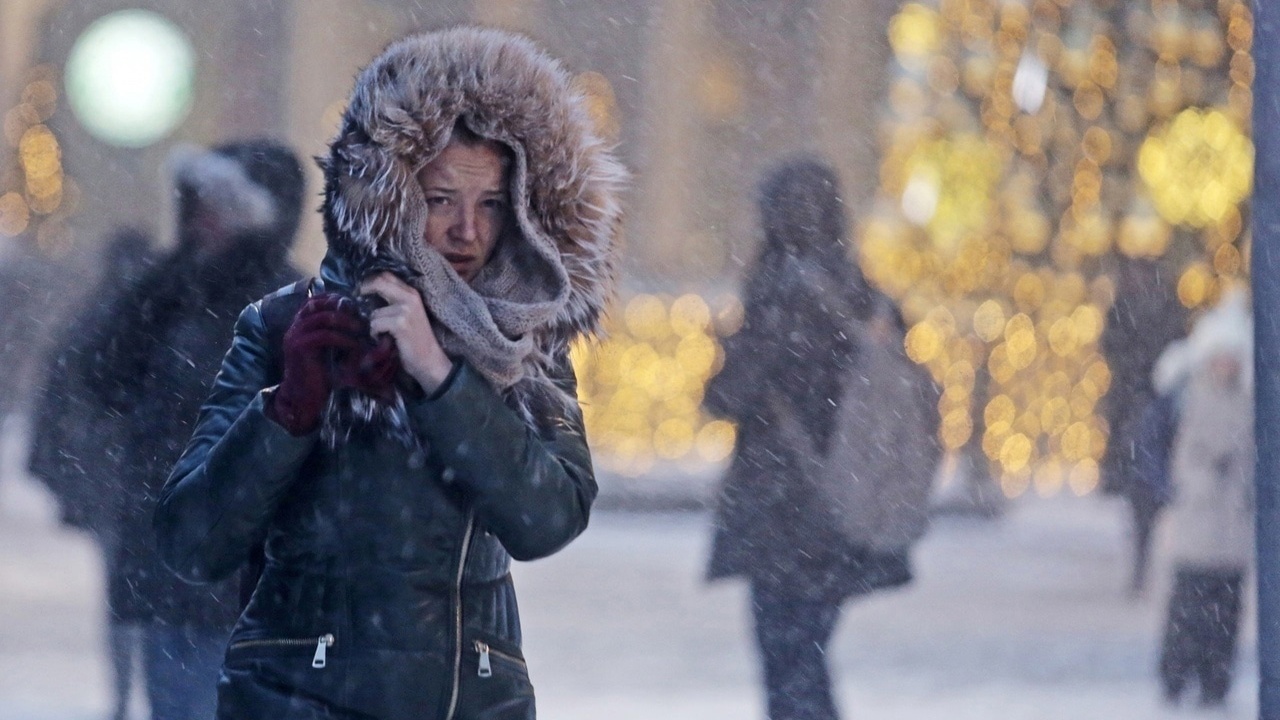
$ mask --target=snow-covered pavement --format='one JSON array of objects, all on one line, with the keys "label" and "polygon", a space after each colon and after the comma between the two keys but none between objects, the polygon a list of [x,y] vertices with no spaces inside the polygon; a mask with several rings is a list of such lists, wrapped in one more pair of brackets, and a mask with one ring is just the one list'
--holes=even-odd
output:
[{"label": "snow-covered pavement", "polygon": [[[998,522],[940,520],[917,551],[917,581],[910,589],[848,604],[830,655],[846,717],[885,720],[1043,720],[1191,718],[1247,718],[1256,716],[1255,632],[1251,621],[1245,629],[1236,687],[1225,710],[1169,709],[1159,703],[1153,675],[1166,581],[1162,572],[1147,600],[1133,601],[1124,597],[1124,508],[1110,499],[1024,500]],[[707,587],[700,579],[708,538],[706,515],[597,513],[586,536],[552,559],[517,568],[527,648],[542,717],[554,720],[740,720],[764,716],[745,610],[745,591],[734,583]],[[0,480],[0,718],[7,720],[97,720],[107,713],[107,676],[102,654],[99,561],[87,539],[58,530],[46,499],[28,482],[8,474]]]}]

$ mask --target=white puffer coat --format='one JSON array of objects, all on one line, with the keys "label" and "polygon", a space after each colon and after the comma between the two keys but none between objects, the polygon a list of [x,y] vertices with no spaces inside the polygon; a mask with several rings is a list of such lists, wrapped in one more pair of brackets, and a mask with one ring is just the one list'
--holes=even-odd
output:
[{"label": "white puffer coat", "polygon": [[[1184,386],[1185,399],[1171,458],[1171,472],[1174,496],[1169,528],[1172,558],[1177,566],[1204,569],[1247,569],[1254,554],[1254,492],[1255,460],[1251,325],[1243,296],[1231,296],[1200,321],[1186,342],[1163,357],[1156,382]],[[1225,352],[1236,356],[1242,369],[1236,382],[1228,387],[1214,380],[1208,368],[1214,356]],[[1183,380],[1174,382],[1173,375],[1181,375]]]}]

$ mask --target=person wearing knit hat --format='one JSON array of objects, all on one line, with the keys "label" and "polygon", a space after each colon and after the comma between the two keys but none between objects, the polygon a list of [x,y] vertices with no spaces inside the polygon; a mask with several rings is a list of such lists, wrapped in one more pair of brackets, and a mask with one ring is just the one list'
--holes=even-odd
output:
[{"label": "person wearing knit hat", "polygon": [[459,27],[396,41],[361,73],[326,158],[323,216],[328,249],[319,278],[295,284],[249,306],[236,322],[235,337],[188,446],[161,494],[154,524],[168,567],[192,582],[217,582],[251,554],[261,557],[259,576],[228,644],[218,691],[218,718],[533,719],[535,698],[525,662],[510,563],[552,555],[584,531],[597,490],[568,357],[569,344],[596,331],[613,286],[624,171],[592,126],[585,99],[561,65],[523,37],[491,29]]},{"label": "person wearing knit hat", "polygon": [[1176,703],[1194,681],[1202,704],[1221,705],[1229,691],[1241,610],[1243,581],[1253,556],[1254,490],[1253,324],[1243,292],[1233,291],[1197,322],[1188,338],[1172,345],[1162,356],[1154,372],[1154,382],[1160,393],[1180,393],[1181,406],[1168,466],[1172,500],[1168,529],[1175,574],[1158,671],[1167,701]]},{"label": "person wearing knit hat", "polygon": [[247,302],[299,277],[286,260],[299,223],[304,187],[302,165],[290,149],[267,139],[226,143],[210,149],[183,146],[172,153],[170,163],[177,204],[176,246],[110,303],[71,372],[81,375],[93,416],[115,418],[101,432],[100,441],[119,454],[112,463],[96,463],[80,472],[110,472],[119,477],[113,495],[98,498],[100,505],[112,508],[111,546],[107,560],[109,610],[115,620],[141,624],[143,631],[143,668],[153,720],[212,716],[222,650],[238,612],[239,587],[233,579],[204,588],[186,584],[166,568],[158,553],[150,527],[157,497],[171,467],[185,446],[201,403],[215,375],[235,317]]}]

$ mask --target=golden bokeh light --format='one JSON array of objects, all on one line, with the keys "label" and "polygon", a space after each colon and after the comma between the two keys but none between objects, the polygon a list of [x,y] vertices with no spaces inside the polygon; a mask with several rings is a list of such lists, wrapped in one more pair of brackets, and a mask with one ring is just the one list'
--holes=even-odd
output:
[{"label": "golden bokeh light", "polygon": [[1000,480],[1002,493],[1007,497],[1013,499],[1021,496],[1026,493],[1030,486],[1031,478],[1031,473],[1028,468],[1024,468],[1020,471],[1007,473],[1002,476]]},{"label": "golden bokeh light", "polygon": [[9,110],[4,116],[4,134],[6,141],[10,146],[17,147],[25,132],[31,127],[42,122],[39,112],[30,104],[22,103]]},{"label": "golden bokeh light", "polygon": [[1039,464],[1033,472],[1033,484],[1038,495],[1042,497],[1051,497],[1059,493],[1066,480],[1066,473],[1062,465],[1059,461],[1052,459]]},{"label": "golden bokeh light", "polygon": [[18,147],[19,161],[28,179],[42,179],[51,177],[61,172],[61,150],[53,133],[45,125],[36,125],[25,130],[19,141]]},{"label": "golden bokeh light", "polygon": [[57,106],[58,93],[52,81],[40,79],[42,80],[35,80],[27,85],[22,92],[21,103],[32,108],[39,122],[45,122],[53,116]]},{"label": "golden bokeh light", "polygon": [[982,227],[989,221],[995,186],[1002,170],[1001,157],[983,139],[969,134],[950,138],[939,138],[920,143],[906,160],[903,176],[907,181],[901,191],[901,203],[907,218],[917,225],[926,228],[935,245],[944,252],[954,252],[961,237]]},{"label": "golden bokeh light", "polygon": [[975,334],[985,342],[992,342],[1003,336],[1005,329],[1005,311],[1001,304],[993,299],[988,299],[981,304],[974,313],[973,326]]},{"label": "golden bokeh light", "polygon": [[889,42],[896,55],[905,62],[924,57],[937,51],[942,41],[941,22],[936,11],[919,3],[908,3],[891,19],[888,30]]},{"label": "golden bokeh light", "polygon": [[1006,472],[1015,473],[1026,469],[1032,456],[1033,445],[1029,437],[1021,433],[1015,433],[1006,439],[1001,445],[999,453],[999,461],[1004,468]]},{"label": "golden bokeh light", "polygon": [[1100,470],[1096,461],[1089,459],[1075,464],[1069,473],[1068,484],[1074,494],[1080,496],[1087,495],[1097,488],[1100,478]]},{"label": "golden bokeh light", "polygon": [[736,329],[742,310],[736,299],[721,297],[713,304],[696,294],[686,294],[675,298],[639,293],[623,303],[621,315],[606,325],[606,341],[574,344],[570,356],[579,380],[579,397],[592,448],[605,470],[632,476],[653,472],[659,462],[722,462],[732,452],[736,431],[732,423],[704,416],[700,408],[705,385],[718,368],[721,354],[717,327],[722,321]]},{"label": "golden bokeh light", "polygon": [[704,337],[711,322],[711,314],[709,306],[703,298],[694,294],[687,294],[680,297],[673,302],[670,309],[670,319],[673,330],[682,337]]},{"label": "golden bokeh light", "polygon": [[664,336],[669,330],[666,305],[656,296],[642,294],[631,299],[625,306],[624,317],[627,331],[638,338],[646,340],[658,339]]},{"label": "golden bokeh light", "polygon": [[621,125],[618,116],[618,106],[612,85],[603,74],[593,71],[585,71],[574,76],[573,85],[582,97],[593,126],[599,136],[609,141],[616,141],[619,137]]},{"label": "golden bokeh light", "polygon": [[953,451],[962,448],[969,442],[973,431],[973,421],[970,410],[966,407],[948,412],[942,419],[940,430],[940,435],[945,449]]},{"label": "golden bokeh light", "polygon": [[56,71],[47,64],[30,69],[18,103],[4,114],[3,129],[5,140],[14,150],[15,163],[0,174],[0,234],[12,237],[25,235],[34,240],[35,247],[45,254],[57,258],[65,257],[72,249],[74,234],[68,219],[79,208],[80,194],[76,184],[64,175],[61,145],[53,131],[44,123],[53,117],[57,109],[59,97]]},{"label": "golden bokeh light", "polygon": [[661,422],[654,431],[653,444],[656,455],[660,458],[668,460],[678,459],[684,457],[693,449],[695,437],[695,429],[692,422],[686,418],[671,418]]},{"label": "golden bokeh light", "polygon": [[1153,212],[1127,215],[1121,222],[1117,244],[1122,253],[1130,257],[1141,258],[1156,258],[1164,255],[1168,248],[1172,235],[1172,229]]},{"label": "golden bokeh light", "polygon": [[1001,424],[1011,425],[1016,413],[1016,406],[1014,402],[1009,396],[1001,394],[993,397],[984,410],[984,421],[988,428]]},{"label": "golden bokeh light", "polygon": [[1189,108],[1177,114],[1171,123],[1152,132],[1142,144],[1138,154],[1138,170],[1159,213],[1170,223],[1202,227],[1221,221],[1227,213],[1246,198],[1251,188],[1253,147],[1251,141],[1229,117],[1221,111]]},{"label": "golden bokeh light", "polygon": [[1180,277],[1177,286],[1177,294],[1180,301],[1185,307],[1195,308],[1204,304],[1211,294],[1213,287],[1213,275],[1208,266],[1203,263],[1195,263],[1186,268]]},{"label": "golden bokeh light", "polygon": [[733,424],[722,420],[714,420],[705,424],[699,431],[695,442],[697,451],[700,458],[708,462],[720,462],[727,458],[732,452],[736,441],[736,429]]},{"label": "golden bokeh light", "polygon": [[906,335],[904,342],[904,346],[909,358],[919,364],[925,364],[937,357],[943,346],[943,335],[933,323],[927,321],[919,323],[910,329]]},{"label": "golden bokeh light", "polygon": [[25,232],[30,221],[30,210],[22,195],[16,192],[10,192],[0,195],[0,235],[15,237]]}]

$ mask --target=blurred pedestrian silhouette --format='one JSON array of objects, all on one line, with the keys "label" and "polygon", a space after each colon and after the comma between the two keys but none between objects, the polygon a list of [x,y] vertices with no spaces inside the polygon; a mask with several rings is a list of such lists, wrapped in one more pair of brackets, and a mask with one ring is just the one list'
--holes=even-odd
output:
[{"label": "blurred pedestrian silhouette", "polygon": [[[94,400],[87,383],[96,366],[95,348],[104,329],[108,327],[114,301],[131,290],[156,257],[149,238],[137,230],[123,229],[109,238],[101,260],[101,278],[78,313],[67,324],[54,343],[44,369],[45,377],[34,400],[28,468],[31,475],[45,484],[56,499],[63,525],[91,533],[103,554],[105,570],[111,568],[119,547],[117,520],[126,480],[122,475],[123,418]],[[113,677],[113,718],[126,718],[140,640],[138,618],[115,610],[127,589],[120,573],[107,572],[107,639]]]},{"label": "blurred pedestrian silhouette", "polygon": [[1105,492],[1125,496],[1131,508],[1133,548],[1130,592],[1139,595],[1146,586],[1152,533],[1161,506],[1151,487],[1135,474],[1135,437],[1138,432],[1143,411],[1156,396],[1151,383],[1152,370],[1162,350],[1186,332],[1186,312],[1173,291],[1172,280],[1163,274],[1156,261],[1121,257],[1115,298],[1100,343],[1112,374],[1111,386],[1104,400],[1104,411],[1111,433],[1101,465]]},{"label": "blurred pedestrian silhouette", "polygon": [[234,580],[200,587],[183,583],[164,566],[155,548],[151,521],[158,493],[186,443],[242,308],[249,302],[298,278],[285,259],[298,225],[303,193],[303,171],[293,151],[267,140],[222,145],[210,151],[185,149],[175,152],[173,162],[177,201],[177,246],[114,302],[89,354],[92,360],[85,377],[98,411],[121,417],[123,452],[119,464],[122,487],[113,532],[118,539],[108,570],[112,575],[111,612],[117,617],[143,623],[144,667],[153,720],[214,716],[216,683],[225,644],[240,609],[239,589]]},{"label": "blurred pedestrian silhouette", "polygon": [[745,277],[743,329],[725,341],[723,370],[708,384],[705,405],[710,412],[738,423],[738,444],[717,502],[710,578],[744,577],[750,581],[756,636],[762,658],[769,717],[774,720],[837,718],[824,652],[845,599],[911,581],[908,548],[923,530],[927,492],[936,466],[936,387],[902,352],[902,318],[887,297],[871,289],[850,257],[843,206],[834,170],[818,161],[798,158],[770,173],[759,197],[765,244]]},{"label": "blurred pedestrian silhouette", "polygon": [[1254,495],[1254,429],[1252,359],[1252,323],[1243,292],[1228,293],[1221,303],[1199,320],[1188,338],[1173,344],[1162,356],[1156,370],[1156,387],[1168,390],[1182,386],[1181,408],[1169,466],[1171,481],[1170,531],[1174,577],[1159,668],[1165,698],[1176,703],[1194,680],[1203,705],[1223,704],[1230,687],[1241,609],[1243,580],[1253,557]]},{"label": "blurred pedestrian silhouette", "polygon": [[[46,353],[52,338],[48,328],[64,308],[62,286],[56,279],[61,264],[43,253],[27,235],[11,238],[0,235],[0,439],[19,430],[27,416],[36,387],[40,360]],[[0,464],[7,468],[6,445],[0,442]]]}]

